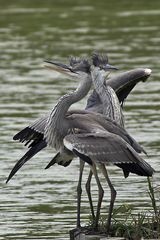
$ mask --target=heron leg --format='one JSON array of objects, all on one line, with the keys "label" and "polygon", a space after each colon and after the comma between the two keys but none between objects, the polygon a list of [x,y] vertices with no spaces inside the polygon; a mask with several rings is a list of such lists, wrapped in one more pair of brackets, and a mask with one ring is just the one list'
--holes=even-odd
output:
[{"label": "heron leg", "polygon": [[96,231],[98,227],[98,223],[100,215],[100,210],[103,197],[104,193],[104,191],[100,182],[97,171],[96,166],[94,163],[91,167],[92,173],[93,173],[97,183],[99,193],[98,198],[97,210],[95,220],[95,229]]},{"label": "heron leg", "polygon": [[93,205],[91,193],[91,182],[92,176],[93,174],[91,168],[89,174],[86,184],[85,188],[86,186],[86,191],[88,196],[90,207],[93,220],[94,222],[95,220],[95,215]]},{"label": "heron leg", "polygon": [[111,192],[111,198],[110,203],[108,216],[107,223],[107,232],[109,232],[111,224],[112,211],[113,211],[114,204],[116,197],[117,192],[116,191],[113,186],[110,179],[109,178],[107,171],[104,164],[101,164],[100,167],[103,174],[105,178],[106,179]]},{"label": "heron leg", "polygon": [[80,170],[78,183],[77,188],[77,228],[80,228],[81,224],[80,226],[80,215],[81,203],[81,199],[82,189],[81,185],[82,181],[82,176],[85,163],[85,162],[80,159]]}]

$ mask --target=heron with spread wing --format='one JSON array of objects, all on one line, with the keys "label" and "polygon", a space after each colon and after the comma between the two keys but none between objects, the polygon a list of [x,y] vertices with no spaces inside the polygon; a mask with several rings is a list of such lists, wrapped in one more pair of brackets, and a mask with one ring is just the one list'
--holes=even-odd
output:
[{"label": "heron with spread wing", "polygon": [[[90,67],[87,61],[83,60],[72,70],[65,68],[79,79],[80,79],[80,85],[74,92],[63,96],[48,116],[41,119],[41,121],[36,121],[32,126],[28,128],[30,131],[26,133],[26,128],[14,137],[16,138],[27,141],[33,140],[30,145],[30,151],[33,155],[41,149],[48,145],[58,150],[60,154],[67,153],[67,158],[59,164],[68,165],[74,156],[78,156],[85,162],[90,163],[93,173],[95,173],[94,166],[99,163],[106,164],[110,162],[117,165],[123,169],[125,176],[126,176],[131,172],[141,175],[147,176],[151,176],[154,171],[149,164],[146,163],[137,153],[141,148],[129,135],[125,130],[113,121],[105,117],[100,114],[87,111],[68,111],[69,108],[73,103],[78,101],[84,97],[88,92],[91,86],[92,82],[90,71]],[[11,173],[8,179],[9,180],[20,167],[29,159],[27,155],[22,159],[20,160]],[[38,131],[37,130],[39,126],[43,127],[43,131]],[[54,63],[49,62],[47,63],[51,68]],[[36,133],[34,132],[38,132],[38,138]]]},{"label": "heron with spread wing", "polygon": [[[107,118],[103,115],[96,113],[84,111],[70,111],[66,117],[64,122],[61,117],[58,121],[57,125],[55,123],[57,119],[55,118],[56,112],[53,110],[46,125],[46,130],[44,135],[49,145],[57,149],[60,148],[60,145],[57,147],[57,138],[55,132],[61,133],[61,129],[68,124],[70,125],[66,129],[72,129],[71,133],[67,133],[65,137],[64,135],[63,142],[64,146],[62,148],[63,152],[64,147],[69,150],[74,154],[79,157],[85,162],[89,163],[96,180],[100,189],[100,184],[95,165],[99,165],[103,168],[103,172],[111,189],[112,194],[114,190],[108,177],[104,171],[103,164],[107,164],[112,163],[123,169],[126,178],[130,172],[135,173],[139,175],[146,176],[151,176],[154,170],[139,156],[137,152],[144,151],[135,140],[129,136],[125,129],[121,127],[112,120]],[[112,198],[109,210],[108,223],[108,230],[110,225],[111,219],[111,215],[113,207],[114,199]],[[96,219],[96,227],[98,224],[99,215],[101,200],[102,196],[99,196],[98,206],[97,210]],[[62,112],[64,112],[64,108],[66,107],[66,101],[64,101],[61,109],[58,105],[59,112],[63,108]],[[88,83],[90,78],[87,71],[87,75],[84,75],[83,76],[83,82],[86,76],[86,80]],[[86,91],[86,82],[82,86],[85,86]],[[83,95],[84,93],[84,87],[83,89]],[[68,100],[68,94],[66,99]],[[75,96],[71,99],[75,99]],[[61,120],[63,123],[61,126]],[[69,94],[69,99],[71,96]],[[67,114],[68,106],[66,112]],[[76,95],[77,98],[77,92]]]}]

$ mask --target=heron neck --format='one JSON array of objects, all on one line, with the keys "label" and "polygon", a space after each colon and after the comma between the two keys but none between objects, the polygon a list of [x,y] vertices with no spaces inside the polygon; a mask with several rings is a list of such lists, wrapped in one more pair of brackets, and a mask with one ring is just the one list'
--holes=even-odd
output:
[{"label": "heron neck", "polygon": [[91,87],[92,83],[91,76],[88,74],[89,75],[85,77],[88,79],[83,79],[80,83],[77,89],[74,91],[61,97],[58,103],[56,109],[57,107],[57,112],[54,117],[58,119],[60,116],[61,120],[63,118],[65,118],[66,113],[71,105],[79,101],[85,97],[89,91]]},{"label": "heron neck", "polygon": [[60,98],[60,99],[57,104],[51,112],[51,113],[48,119],[45,130],[45,134],[44,134],[48,144],[49,145],[57,149],[61,147],[63,143],[63,139],[68,132],[70,126],[69,126],[66,118],[66,114],[70,106],[85,97],[90,89],[92,84],[92,82],[90,74],[86,74],[84,78],[82,78],[82,79],[79,86],[78,87],[74,92],[67,94]]},{"label": "heron neck", "polygon": [[105,79],[101,72],[100,71],[97,67],[92,67],[91,75],[92,77],[92,81],[95,89],[99,96],[101,96],[101,93],[103,96],[106,89],[105,83]]},{"label": "heron neck", "polygon": [[[100,71],[97,67],[93,67],[91,72],[92,80],[94,87],[101,100],[102,104],[106,103],[107,105],[111,105],[112,101],[112,92],[111,92],[109,87],[107,85],[106,87],[105,79],[101,72]],[[107,108],[107,107],[108,106],[104,107]]]},{"label": "heron neck", "polygon": [[94,87],[100,98],[103,106],[103,114],[110,118],[110,119],[114,120],[119,124],[123,126],[124,125],[122,112],[121,107],[119,103],[119,101],[115,92],[111,87],[106,85],[104,76],[102,74],[98,69],[99,68],[94,68],[91,73],[93,83]]}]

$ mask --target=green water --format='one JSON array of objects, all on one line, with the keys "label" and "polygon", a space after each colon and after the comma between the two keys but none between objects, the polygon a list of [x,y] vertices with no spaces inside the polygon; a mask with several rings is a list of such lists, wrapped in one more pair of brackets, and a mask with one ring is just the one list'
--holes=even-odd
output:
[{"label": "green water", "polygon": [[[124,71],[138,67],[152,68],[152,75],[146,83],[140,83],[129,97],[125,105],[125,116],[127,129],[144,147],[148,153],[148,157],[144,157],[157,171],[154,176],[155,185],[160,183],[160,96],[160,4],[158,0],[149,1],[141,0],[129,1],[125,0],[119,1],[114,0],[110,1],[105,0],[99,1],[43,0],[12,0],[8,1],[0,0],[0,101],[1,131],[0,142],[1,146],[0,151],[0,240],[35,239],[41,239],[45,240],[52,239],[69,239],[68,231],[76,226],[76,187],[78,176],[78,159],[67,168],[56,166],[48,170],[43,170],[55,152],[51,149],[47,149],[27,163],[8,185],[4,183],[10,170],[18,159],[22,156],[26,149],[22,144],[13,142],[12,137],[15,133],[52,108],[60,96],[72,89],[78,84],[74,80],[65,79],[58,74],[47,71],[41,66],[44,59],[54,59],[64,62],[72,55],[83,56],[89,55],[95,50],[108,52],[111,64],[117,66],[120,70]],[[109,172],[117,192],[116,207],[125,202],[133,205],[136,211],[151,208],[147,192],[146,178],[131,175],[128,179],[124,179],[120,170],[114,167],[109,167]],[[82,224],[87,223],[90,212],[84,186],[89,170],[86,166],[83,184],[82,213]],[[103,204],[103,213],[107,211],[109,191],[102,177],[103,185],[105,189],[105,200]],[[94,180],[92,189],[94,201],[96,204],[97,190]],[[76,108],[84,108],[85,100],[75,105]]]}]

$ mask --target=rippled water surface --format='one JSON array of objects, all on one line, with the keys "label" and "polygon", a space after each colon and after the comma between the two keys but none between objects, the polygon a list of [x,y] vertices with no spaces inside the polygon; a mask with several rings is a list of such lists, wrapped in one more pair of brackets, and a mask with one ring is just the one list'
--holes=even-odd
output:
[{"label": "rippled water surface", "polygon": [[[157,171],[154,176],[155,185],[160,184],[160,96],[160,30],[160,2],[155,0],[151,1],[129,1],[125,0],[119,1],[96,1],[48,0],[42,1],[20,0],[6,1],[0,0],[0,58],[1,62],[0,69],[0,98],[1,132],[0,141],[1,145],[0,152],[0,185],[1,189],[0,200],[0,239],[7,240],[16,239],[69,239],[68,231],[76,226],[76,189],[79,166],[78,159],[66,168],[56,166],[45,171],[44,168],[55,152],[51,149],[47,149],[27,163],[8,185],[4,183],[10,170],[18,159],[22,156],[26,149],[22,144],[13,142],[11,138],[14,134],[36,118],[43,115],[55,105],[58,98],[73,88],[78,84],[73,80],[69,80],[55,73],[42,69],[43,60],[53,58],[65,62],[70,55],[85,56],[96,50],[109,52],[110,62],[124,71],[138,67],[148,67],[152,69],[152,75],[147,82],[138,84],[125,103],[125,114],[127,130],[144,146],[148,153],[148,157],[143,156]],[[128,179],[124,179],[120,170],[114,167],[109,167],[109,172],[115,187],[118,193],[116,202],[116,206],[126,203],[133,205],[135,210],[139,211],[150,208],[150,202],[148,197],[146,179],[132,174]],[[84,186],[89,170],[86,166],[83,183],[82,214],[82,223],[87,223],[90,212]],[[105,189],[105,200],[103,206],[103,212],[107,211],[108,197],[109,192],[102,177],[103,185]],[[97,188],[93,180],[93,197],[96,204]],[[82,109],[85,105],[85,99],[74,106]]]}]

